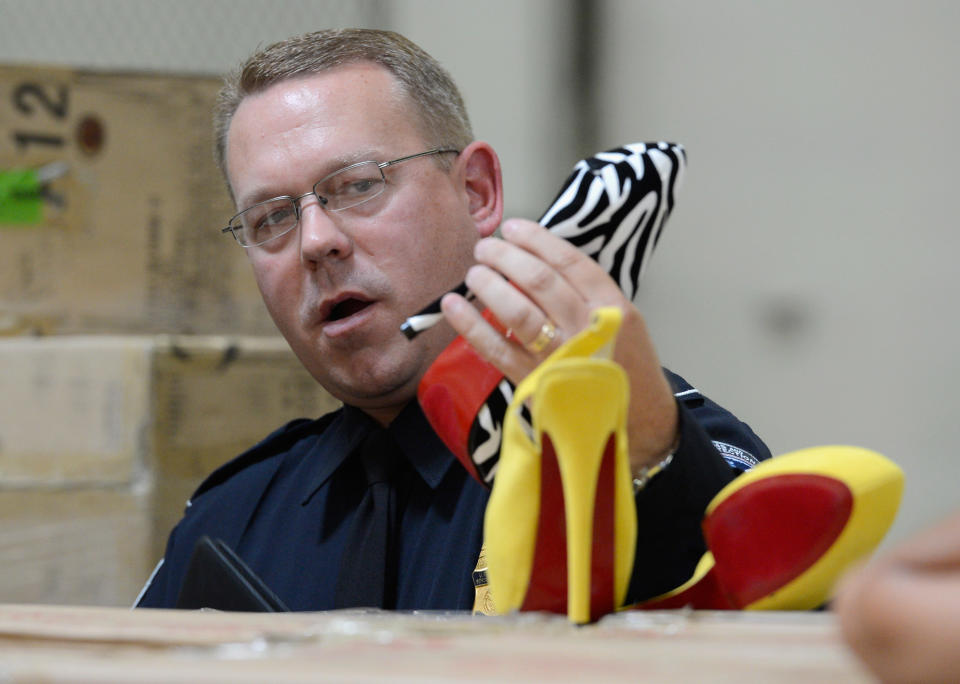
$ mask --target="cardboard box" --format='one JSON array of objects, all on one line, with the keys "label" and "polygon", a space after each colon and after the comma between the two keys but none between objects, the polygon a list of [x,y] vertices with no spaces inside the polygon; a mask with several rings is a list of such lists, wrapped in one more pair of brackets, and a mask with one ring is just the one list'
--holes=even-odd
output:
[{"label": "cardboard box", "polygon": [[339,404],[314,382],[281,338],[243,338],[182,336],[54,336],[36,339],[19,337],[0,340],[0,528],[0,560],[6,569],[0,576],[0,601],[129,604],[163,550],[170,529],[181,516],[187,497],[207,474],[294,417],[318,417]]},{"label": "cardboard box", "polygon": [[844,643],[833,612],[721,611],[623,611],[590,625],[575,626],[562,617],[537,612],[495,617],[426,611],[414,614],[385,611],[342,610],[311,613],[254,613],[9,605],[0,607],[0,660],[9,682],[96,682],[100,684],[159,683],[302,684],[306,682],[607,682],[736,682],[740,684],[809,684],[868,684],[875,682]]},{"label": "cardboard box", "polygon": [[159,503],[154,508],[154,557],[159,558],[163,551],[169,531],[181,516],[187,499],[202,479],[218,466],[244,451],[290,420],[301,417],[318,417],[338,407],[340,403],[317,384],[281,338],[244,339],[181,337],[160,341],[153,357],[149,472],[154,476],[154,493]]},{"label": "cardboard box", "polygon": [[49,603],[114,606],[130,606],[156,561],[152,557],[151,492],[133,487],[100,488],[0,490],[0,559],[4,568],[0,578],[0,602]]},{"label": "cardboard box", "polygon": [[231,237],[220,232],[235,211],[212,158],[211,111],[220,80],[214,78],[100,73],[51,68],[0,67],[0,333],[184,333],[275,334],[274,328],[262,304],[243,251]]}]

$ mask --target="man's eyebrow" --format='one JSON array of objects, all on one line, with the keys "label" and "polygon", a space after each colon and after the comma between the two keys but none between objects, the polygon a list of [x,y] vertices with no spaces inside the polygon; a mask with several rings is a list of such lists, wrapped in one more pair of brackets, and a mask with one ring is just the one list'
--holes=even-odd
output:
[{"label": "man's eyebrow", "polygon": [[[315,178],[306,192],[312,189],[312,185],[330,174],[353,164],[366,161],[374,161],[381,162],[382,154],[369,147],[368,149],[347,154],[338,155],[330,158],[324,163],[316,167],[313,174]],[[274,187],[266,186],[258,188],[238,199],[239,210],[243,210],[261,202],[280,197],[296,196],[303,193],[293,195],[276,190]]]}]

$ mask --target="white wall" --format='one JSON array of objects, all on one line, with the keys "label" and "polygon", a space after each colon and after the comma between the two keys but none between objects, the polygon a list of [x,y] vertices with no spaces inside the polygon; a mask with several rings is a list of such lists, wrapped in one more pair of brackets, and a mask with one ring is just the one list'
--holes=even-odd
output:
[{"label": "white wall", "polygon": [[569,3],[551,0],[485,0],[481,3],[428,0],[392,0],[389,4],[389,27],[410,37],[444,64],[463,91],[476,136],[493,144],[501,158],[504,173],[506,215],[538,218],[554,197],[576,161],[571,150],[574,141],[570,129],[574,117],[563,75],[570,56],[567,50]]},{"label": "white wall", "polygon": [[380,0],[0,0],[0,62],[54,63],[113,70],[158,71],[173,73],[219,74],[231,69],[258,47],[313,28],[333,28],[378,22],[383,12],[384,3]]},{"label": "white wall", "polygon": [[788,2],[730,1],[630,2],[606,2],[606,73],[603,86],[604,133],[610,142],[661,137],[685,142],[689,153],[689,175],[661,250],[649,271],[645,304],[664,362],[750,421],[777,453],[816,444],[851,443],[876,449],[903,465],[908,489],[891,541],[959,506],[960,422],[955,418],[960,370],[957,354],[960,281],[955,263],[960,243],[957,213],[960,98],[955,74],[960,63],[960,3],[865,0]]}]

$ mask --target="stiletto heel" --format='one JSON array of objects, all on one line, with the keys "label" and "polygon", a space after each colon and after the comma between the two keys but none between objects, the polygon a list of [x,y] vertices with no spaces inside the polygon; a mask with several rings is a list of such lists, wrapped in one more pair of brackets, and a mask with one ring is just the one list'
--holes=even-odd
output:
[{"label": "stiletto heel", "polygon": [[[566,614],[575,623],[586,623],[617,609],[624,601],[632,567],[637,523],[627,454],[626,421],[629,388],[623,369],[608,359],[592,357],[609,355],[620,323],[619,309],[598,309],[592,326],[560,347],[517,387],[504,424],[504,442],[497,475],[485,518],[486,551],[490,589],[498,611],[541,610]],[[526,400],[532,400],[531,426],[522,414]]]},{"label": "stiletto heel", "polygon": [[[539,426],[543,459],[558,463],[565,522],[567,581],[566,611],[571,620],[578,623],[593,621],[622,605],[631,565],[617,564],[617,555],[625,556],[624,547],[630,550],[628,563],[632,565],[634,526],[622,525],[618,536],[616,508],[618,499],[632,507],[632,491],[627,463],[625,426],[627,383],[623,370],[613,362],[590,359],[572,359],[559,362],[542,377],[533,400],[534,424]],[[541,501],[549,495],[548,482],[542,482]],[[630,539],[618,539],[629,530]],[[535,609],[525,602],[521,610]],[[624,466],[618,479],[618,464]]]}]

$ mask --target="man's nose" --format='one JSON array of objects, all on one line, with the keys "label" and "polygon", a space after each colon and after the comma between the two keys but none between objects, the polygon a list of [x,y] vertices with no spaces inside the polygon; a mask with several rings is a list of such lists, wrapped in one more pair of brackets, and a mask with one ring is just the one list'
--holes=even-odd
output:
[{"label": "man's nose", "polygon": [[339,224],[322,206],[316,195],[311,194],[301,199],[301,207],[299,233],[301,261],[306,265],[316,264],[328,258],[337,259],[346,258],[352,251],[352,242],[349,236],[341,230]]}]

